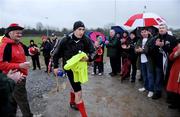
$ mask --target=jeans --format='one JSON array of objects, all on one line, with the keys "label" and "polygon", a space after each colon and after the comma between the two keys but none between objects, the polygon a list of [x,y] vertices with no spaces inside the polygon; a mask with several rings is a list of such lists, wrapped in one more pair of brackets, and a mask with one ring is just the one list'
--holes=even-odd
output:
[{"label": "jeans", "polygon": [[155,92],[157,93],[161,93],[162,89],[163,81],[163,75],[164,77],[163,73],[163,69],[159,67],[156,67],[155,70],[155,75],[156,73],[155,78]]},{"label": "jeans", "polygon": [[144,86],[146,90],[150,91],[154,91],[154,80],[152,71],[150,70],[150,66],[148,62],[144,63],[141,63],[141,72],[144,82]]}]

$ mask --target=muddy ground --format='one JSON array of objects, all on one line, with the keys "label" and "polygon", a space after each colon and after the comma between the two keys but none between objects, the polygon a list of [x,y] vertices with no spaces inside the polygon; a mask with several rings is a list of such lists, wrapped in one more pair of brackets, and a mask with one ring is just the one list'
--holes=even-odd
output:
[{"label": "muddy ground", "polygon": [[[90,117],[180,117],[180,112],[177,110],[172,110],[168,109],[167,104],[165,101],[166,95],[164,91],[162,98],[158,100],[153,100],[147,97],[147,92],[138,92],[138,88],[142,87],[142,83],[137,80],[135,83],[131,83],[128,79],[121,83],[119,75],[115,77],[111,77],[107,74],[110,72],[110,66],[107,58],[106,60],[105,67],[105,72],[103,76],[91,75],[91,69],[93,68],[89,67],[89,81],[82,85],[83,89],[83,96],[88,115]],[[34,70],[36,71],[31,70],[27,82],[27,86],[28,96],[30,104],[31,109],[34,114],[39,114],[39,113],[43,114],[43,117],[80,117],[79,112],[72,110],[69,106],[69,94],[70,88],[66,78],[59,78],[60,87],[60,91],[56,93],[56,87],[55,78],[52,74],[48,75],[48,74],[44,72],[45,68],[46,67],[42,66],[42,70]],[[17,117],[21,117],[21,113],[19,109]],[[139,71],[136,78],[139,79]],[[42,65],[44,63],[41,61]]]}]

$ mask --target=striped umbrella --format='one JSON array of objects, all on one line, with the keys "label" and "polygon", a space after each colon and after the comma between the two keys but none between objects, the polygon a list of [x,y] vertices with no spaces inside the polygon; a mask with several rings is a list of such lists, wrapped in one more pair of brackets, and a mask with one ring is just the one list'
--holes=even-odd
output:
[{"label": "striped umbrella", "polygon": [[141,14],[136,14],[132,16],[128,19],[124,25],[126,26],[133,27],[142,27],[153,26],[157,26],[163,23],[167,24],[166,23],[165,20],[161,17],[154,13],[139,13]]}]

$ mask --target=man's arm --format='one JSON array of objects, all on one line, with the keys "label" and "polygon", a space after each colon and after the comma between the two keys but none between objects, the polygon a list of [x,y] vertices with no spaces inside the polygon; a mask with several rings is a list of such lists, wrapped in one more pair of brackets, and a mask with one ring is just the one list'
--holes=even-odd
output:
[{"label": "man's arm", "polygon": [[173,47],[174,49],[178,43],[177,44],[177,40],[174,36],[170,36],[169,40],[165,42],[164,41],[164,46],[162,47],[164,51],[169,53],[169,54],[173,51]]},{"label": "man's arm", "polygon": [[115,37],[114,41],[113,39],[111,44],[110,42],[105,46],[110,47],[116,48],[118,43],[117,39]]},{"label": "man's arm", "polygon": [[87,40],[88,54],[88,61],[91,62],[93,61],[96,54],[95,51],[95,49],[91,41],[89,40],[91,39],[85,39]]},{"label": "man's arm", "polygon": [[[8,46],[6,44],[2,44],[0,47],[1,48],[0,53],[0,70],[5,71],[9,71],[11,69],[19,69],[19,63],[9,63],[8,60],[9,59],[10,61],[11,57],[11,56],[4,52],[7,51],[10,53],[11,53],[9,49],[12,49],[10,48],[7,49],[6,47]],[[6,57],[5,56],[9,57],[7,59],[6,61],[5,59]]]},{"label": "man's arm", "polygon": [[64,41],[67,39],[63,38],[61,41],[59,40],[56,46],[51,54],[53,58],[53,60],[54,68],[58,68],[59,63],[59,59],[63,57],[63,51]]}]

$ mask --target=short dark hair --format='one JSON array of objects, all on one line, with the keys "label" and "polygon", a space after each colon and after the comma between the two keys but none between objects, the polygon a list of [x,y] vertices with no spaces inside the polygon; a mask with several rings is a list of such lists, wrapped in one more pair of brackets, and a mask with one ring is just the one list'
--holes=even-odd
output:
[{"label": "short dark hair", "polygon": [[30,40],[30,44],[32,41],[34,44],[34,40]]}]

